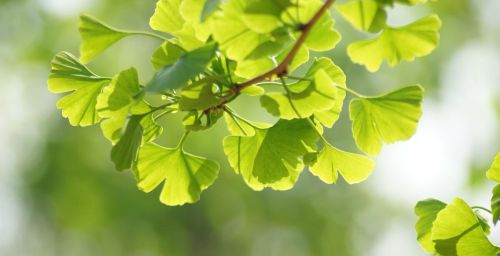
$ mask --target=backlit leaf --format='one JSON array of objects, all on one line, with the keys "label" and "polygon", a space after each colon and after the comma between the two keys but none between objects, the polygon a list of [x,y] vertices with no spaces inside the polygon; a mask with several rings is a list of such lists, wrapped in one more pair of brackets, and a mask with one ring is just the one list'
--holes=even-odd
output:
[{"label": "backlit leaf", "polygon": [[435,253],[434,244],[431,237],[431,233],[433,225],[438,213],[446,207],[446,204],[438,200],[432,199],[429,199],[418,202],[415,208],[415,212],[418,217],[418,220],[415,226],[417,234],[417,239],[421,246],[429,253]]},{"label": "backlit leaf", "polygon": [[80,18],[79,30],[82,38],[82,41],[80,49],[80,60],[84,63],[90,62],[93,58],[104,51],[112,45],[121,39],[127,36],[129,34],[127,33],[111,27],[105,24],[101,21],[91,16],[86,14],[82,14]]},{"label": "backlit leaf", "polygon": [[320,152],[316,156],[314,163],[310,165],[310,171],[324,182],[330,184],[336,183],[338,179],[339,172],[347,183],[352,184],[360,183],[368,178],[372,172],[375,166],[373,160],[361,155],[347,152],[340,150],[328,144],[326,144]]},{"label": "backlit leaf", "polygon": [[219,166],[216,162],[186,153],[181,148],[173,149],[165,148],[155,144],[150,143],[145,145],[140,149],[138,159],[134,170],[138,183],[138,188],[147,193],[151,192],[163,182],[164,183],[160,197],[160,201],[165,204],[170,206],[183,205],[187,203],[193,203],[199,200],[201,193],[211,185],[218,176]]},{"label": "backlit leaf", "polygon": [[341,15],[350,23],[357,29],[364,31],[377,32],[381,30],[385,24],[387,18],[387,14],[383,8],[374,0],[353,0],[346,3],[336,6]]},{"label": "backlit leaf", "polygon": [[355,42],[348,46],[348,54],[353,62],[366,66],[369,71],[374,72],[378,70],[385,59],[391,67],[398,64],[403,60],[412,61],[417,57],[422,57],[427,55],[435,49],[439,41],[439,30],[441,26],[441,20],[435,15],[431,15],[402,27],[387,27],[375,38],[367,40]]},{"label": "backlit leaf", "polygon": [[498,153],[495,158],[494,161],[489,169],[486,174],[489,179],[498,183],[500,183],[500,153]]},{"label": "backlit leaf", "polygon": [[351,101],[350,108],[350,117],[353,122],[353,134],[357,145],[361,150],[370,155],[377,155],[380,151],[384,143],[393,143],[399,141],[408,140],[415,133],[418,122],[422,114],[422,102],[424,90],[420,85],[415,85],[400,89],[378,97],[361,98],[357,98]]},{"label": "backlit leaf", "polygon": [[87,126],[95,124],[99,122],[100,118],[96,109],[97,99],[103,88],[109,83],[110,79],[108,78],[99,77],[82,64],[72,55],[65,52],[61,52],[55,56],[52,62],[52,67],[48,82],[49,91],[56,93],[64,93],[71,92],[60,99],[56,104],[58,108],[62,110],[62,115],[69,120],[70,124],[74,126]]},{"label": "backlit leaf", "polygon": [[224,151],[231,165],[236,172],[241,175],[248,186],[255,190],[261,190],[267,187],[277,190],[287,190],[293,187],[304,167],[301,157],[315,148],[318,137],[315,131],[306,120],[299,119],[290,121],[282,120],[269,129],[258,129],[254,128],[255,133],[252,137],[244,136],[229,136],[224,139]]}]

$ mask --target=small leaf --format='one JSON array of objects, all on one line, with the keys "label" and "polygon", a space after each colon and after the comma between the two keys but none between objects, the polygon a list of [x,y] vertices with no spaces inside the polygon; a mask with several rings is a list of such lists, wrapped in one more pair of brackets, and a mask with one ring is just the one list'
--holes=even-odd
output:
[{"label": "small leaf", "polygon": [[167,41],[166,41],[153,53],[151,61],[152,61],[153,66],[157,71],[166,66],[174,64],[185,52],[182,48],[174,43]]},{"label": "small leaf", "polygon": [[216,162],[186,153],[181,148],[173,149],[164,148],[155,144],[150,143],[145,145],[140,149],[138,159],[134,169],[138,184],[139,189],[147,193],[151,192],[163,182],[164,182],[163,188],[160,197],[160,201],[165,204],[171,206],[183,205],[187,203],[193,203],[199,200],[201,193],[211,185],[218,176],[219,166]]},{"label": "small leaf", "polygon": [[417,240],[427,253],[435,253],[434,244],[431,238],[431,233],[433,225],[438,213],[446,207],[446,204],[438,200],[432,199],[428,199],[423,201],[419,201],[415,207],[415,212],[418,217],[418,220],[415,227],[417,234]]},{"label": "small leaf", "polygon": [[437,15],[431,15],[402,27],[386,27],[378,37],[372,39],[356,42],[349,45],[347,50],[352,62],[367,66],[366,67],[369,71],[374,72],[378,70],[385,59],[391,67],[400,64],[401,60],[412,61],[417,57],[422,57],[427,55],[437,47],[439,40],[439,30],[441,26],[441,22]]},{"label": "small leaf", "polygon": [[[345,95],[345,91],[337,87],[342,87],[346,86],[335,82],[341,82],[345,84],[345,77],[340,69],[330,60],[326,58],[318,58],[313,64],[305,75],[305,80],[293,84],[287,85],[290,91],[289,95],[285,93],[271,92],[261,97],[261,105],[271,114],[287,120],[299,118],[305,118],[317,113],[324,117],[323,121],[333,121],[332,125],[335,120],[327,120],[326,116],[320,114],[333,110],[339,113],[341,109]],[[344,79],[338,77],[343,75]]]},{"label": "small leaf", "polygon": [[438,213],[433,225],[431,237],[435,244],[436,252],[442,255],[475,256],[496,256],[498,249],[491,244],[484,232],[476,216],[471,209],[462,199],[456,198],[454,201]]},{"label": "small leaf", "polygon": [[247,87],[240,91],[240,93],[245,94],[251,96],[261,96],[265,94],[265,90],[263,87],[256,85],[251,86]]},{"label": "small leaf", "polygon": [[127,33],[111,27],[105,24],[101,21],[91,16],[86,14],[81,14],[80,19],[79,30],[83,41],[80,48],[80,60],[84,63],[88,63],[96,56],[104,51],[112,45],[121,39],[127,36],[129,34]]},{"label": "small leaf", "polygon": [[140,146],[143,133],[143,129],[140,123],[142,116],[133,116],[129,121],[126,129],[124,133],[117,144],[112,148],[111,158],[115,165],[115,167],[118,171],[122,171],[130,168],[137,157],[137,153]]},{"label": "small leaf", "polygon": [[311,30],[309,34],[304,43],[304,45],[311,49],[315,51],[327,51],[333,49],[341,39],[340,35],[333,27],[335,22],[330,16],[328,12],[322,16],[317,22]]},{"label": "small leaf", "polygon": [[112,79],[111,83],[103,91],[98,97],[97,100],[96,108],[100,117],[106,119],[101,122],[101,128],[105,137],[111,141],[113,145],[118,142],[122,134],[122,129],[126,122],[129,115],[131,114],[135,115],[144,114],[150,111],[151,107],[142,99],[144,97],[137,97],[141,90],[138,79],[138,75],[135,68],[130,68],[130,69],[123,71]]},{"label": "small leaf", "polygon": [[155,11],[153,15],[150,20],[150,26],[152,29],[167,33],[173,35],[182,30],[185,24],[185,20],[179,11],[181,6],[182,0],[158,0]]},{"label": "small leaf", "polygon": [[383,8],[374,0],[353,0],[341,5],[337,5],[337,9],[342,16],[348,21],[357,29],[362,30],[360,31],[376,32],[380,31],[384,26],[387,18],[387,14]]},{"label": "small leaf", "polygon": [[489,179],[498,183],[500,183],[500,154],[499,152],[496,156],[494,161],[489,169],[486,174]]},{"label": "small leaf", "polygon": [[358,147],[364,152],[372,156],[377,155],[381,150],[383,143],[393,143],[411,138],[415,132],[420,118],[422,114],[422,102],[424,90],[420,85],[415,85],[400,89],[378,97],[362,98],[357,98],[351,101],[350,108],[350,118],[353,122],[353,136]]},{"label": "small leaf", "polygon": [[496,224],[500,218],[500,185],[496,185],[492,192],[491,204],[491,208],[493,215],[493,222],[496,226]]},{"label": "small leaf", "polygon": [[158,72],[156,74],[146,87],[148,91],[157,92],[162,92],[171,89],[176,89],[185,86],[191,80],[192,80],[202,73],[215,55],[215,52],[217,48],[217,44],[209,44],[207,45],[187,53],[178,58],[176,62],[163,68]]},{"label": "small leaf", "polygon": [[328,184],[336,183],[338,178],[338,174],[339,172],[349,185],[359,183],[367,179],[372,172],[375,166],[373,160],[361,155],[342,151],[328,144],[327,143],[317,155],[313,164],[310,165],[310,169],[311,173],[320,178],[324,182]]},{"label": "small leaf", "polygon": [[206,78],[185,87],[182,91],[181,98],[179,101],[179,106],[180,110],[184,111],[195,110],[205,110],[213,106],[215,106],[221,101],[219,96],[215,93],[217,88],[213,82],[211,78]]},{"label": "small leaf", "polygon": [[293,187],[304,167],[301,157],[315,148],[318,137],[315,131],[306,120],[300,120],[291,121],[281,120],[271,128],[267,129],[260,129],[254,128],[255,133],[252,137],[244,136],[229,136],[224,139],[224,151],[231,165],[236,172],[241,175],[250,188],[260,191],[267,187],[277,190],[287,190]]},{"label": "small leaf", "polygon": [[99,122],[100,118],[96,109],[97,99],[103,88],[109,83],[110,79],[108,78],[99,77],[82,64],[72,55],[65,52],[61,52],[55,56],[52,62],[52,69],[48,81],[48,89],[53,93],[63,93],[72,92],[59,100],[56,105],[61,110],[64,117],[69,119],[70,124],[74,126],[87,126],[95,124]]}]

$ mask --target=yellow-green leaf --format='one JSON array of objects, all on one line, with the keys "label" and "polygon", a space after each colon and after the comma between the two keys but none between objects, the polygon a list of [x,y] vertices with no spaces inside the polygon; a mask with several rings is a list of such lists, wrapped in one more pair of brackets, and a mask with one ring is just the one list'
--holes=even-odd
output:
[{"label": "yellow-green leaf", "polygon": [[394,66],[398,64],[403,60],[412,61],[417,57],[422,57],[427,55],[437,47],[439,40],[439,30],[441,26],[441,22],[437,15],[431,15],[402,27],[387,27],[375,38],[351,43],[348,47],[348,54],[353,62],[366,66],[369,71],[374,72],[379,69],[384,60],[388,62],[390,66]]},{"label": "yellow-green leaf", "polygon": [[49,91],[56,93],[71,93],[61,98],[56,104],[58,108],[62,110],[62,115],[69,120],[70,124],[74,126],[87,126],[95,124],[101,120],[96,109],[97,99],[104,87],[109,83],[110,79],[98,76],[91,71],[77,60],[71,53],[61,52],[55,56],[52,62],[52,67],[48,82]]},{"label": "yellow-green leaf", "polygon": [[384,143],[393,143],[398,141],[407,140],[415,133],[420,118],[422,114],[422,102],[424,93],[424,89],[419,85],[415,85],[400,89],[378,97],[361,98],[357,98],[351,101],[350,108],[350,117],[353,122],[353,134],[356,144],[361,150],[370,155],[377,155],[380,151]]},{"label": "yellow-green leaf", "polygon": [[489,179],[498,183],[500,183],[500,153],[498,153],[495,158],[494,161],[489,169],[486,174]]},{"label": "yellow-green leaf", "polygon": [[216,162],[186,153],[181,148],[173,149],[165,148],[155,144],[150,143],[145,145],[140,149],[138,159],[134,169],[138,184],[139,189],[147,193],[151,192],[163,182],[164,183],[160,197],[160,201],[165,204],[172,206],[183,205],[187,203],[193,203],[199,200],[201,193],[213,184],[218,175],[219,170],[219,166]]}]

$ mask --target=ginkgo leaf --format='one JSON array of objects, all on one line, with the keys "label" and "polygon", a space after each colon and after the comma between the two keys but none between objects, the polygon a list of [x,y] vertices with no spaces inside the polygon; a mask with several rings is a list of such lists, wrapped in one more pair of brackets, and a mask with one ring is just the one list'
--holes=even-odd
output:
[{"label": "ginkgo leaf", "polygon": [[191,50],[202,47],[211,34],[209,25],[200,24],[201,17],[202,0],[158,0],[155,11],[150,20],[150,26],[152,29],[167,33],[176,37],[175,40],[180,46],[187,50]]},{"label": "ginkgo leaf", "polygon": [[485,234],[476,216],[472,210],[462,199],[457,198],[438,213],[433,225],[431,237],[435,245],[436,252],[442,255],[473,256],[497,256],[498,248],[492,245]]},{"label": "ginkgo leaf", "polygon": [[417,234],[417,240],[427,253],[435,253],[434,244],[431,238],[431,233],[433,225],[438,213],[446,207],[446,204],[438,200],[434,199],[429,199],[418,202],[415,208],[415,212],[418,217],[418,220],[415,227]]},{"label": "ginkgo leaf", "polygon": [[160,197],[160,201],[165,204],[171,206],[183,205],[187,203],[193,203],[199,200],[201,193],[211,185],[218,176],[219,166],[216,162],[186,153],[181,148],[173,149],[165,148],[155,144],[149,143],[140,148],[138,159],[134,169],[135,174],[138,181],[138,188],[145,192],[149,193],[164,182],[163,188]]},{"label": "ginkgo leaf", "polygon": [[185,86],[191,80],[195,78],[205,70],[207,66],[215,56],[215,52],[217,48],[217,44],[209,44],[207,45],[182,55],[173,64],[166,66],[156,73],[156,74],[146,87],[148,91],[159,92],[167,91],[169,89],[176,89]]},{"label": "ginkgo leaf", "polygon": [[202,22],[206,20],[211,14],[215,12],[215,11],[219,6],[221,4],[222,0],[206,0],[203,7],[201,16],[201,20]]},{"label": "ginkgo leaf", "polygon": [[340,35],[333,27],[335,22],[331,17],[330,19],[329,12],[323,15],[313,27],[310,32],[304,43],[304,45],[312,50],[317,51],[327,51],[333,49],[341,39]]},{"label": "ginkgo leaf", "polygon": [[268,129],[260,129],[254,128],[255,132],[254,136],[229,136],[224,139],[224,151],[233,169],[240,174],[249,187],[257,191],[262,190],[267,187],[277,190],[287,190],[293,187],[303,169],[304,165],[301,159],[307,152],[314,150],[318,137],[317,133],[306,120],[300,119],[289,121],[281,120],[272,127]]},{"label": "ginkgo leaf", "polygon": [[254,85],[247,87],[241,90],[240,91],[241,94],[243,94],[251,96],[261,96],[265,94],[265,89],[262,87],[257,85]]},{"label": "ginkgo leaf", "polygon": [[133,163],[136,159],[138,150],[140,146],[143,133],[142,127],[140,123],[141,119],[141,116],[135,116],[130,119],[124,133],[121,137],[117,144],[113,146],[111,154],[111,158],[115,165],[115,168],[119,171],[125,170],[131,167]]},{"label": "ginkgo leaf", "polygon": [[422,114],[422,102],[424,90],[420,85],[415,85],[400,89],[378,97],[358,98],[351,101],[350,108],[350,118],[353,122],[353,136],[358,147],[364,152],[370,155],[377,155],[380,151],[384,143],[393,143],[411,138],[415,132],[420,118]]},{"label": "ginkgo leaf", "polygon": [[59,100],[56,105],[62,111],[62,115],[69,120],[70,124],[74,126],[87,126],[95,124],[101,120],[96,109],[97,99],[103,88],[109,83],[110,79],[98,76],[91,71],[77,60],[71,53],[61,52],[55,56],[52,62],[52,67],[48,82],[48,90],[54,93],[63,93],[72,92]]},{"label": "ginkgo leaf", "polygon": [[[113,78],[111,82],[98,97],[96,106],[99,116],[104,119],[101,123],[101,128],[105,137],[111,141],[113,145],[119,141],[122,135],[122,130],[130,114],[131,115],[140,115],[145,114],[151,111],[151,107],[143,100],[143,96],[140,96],[142,89],[139,83],[137,71],[134,67],[121,72]],[[156,126],[148,128],[161,133],[161,127]],[[149,120],[153,117],[151,112],[150,114]]]},{"label": "ginkgo leaf", "polygon": [[166,41],[154,52],[151,59],[153,66],[157,71],[166,66],[174,64],[181,56],[185,54],[185,51],[179,46],[172,42],[168,41]]},{"label": "ginkgo leaf", "polygon": [[495,158],[491,166],[488,170],[486,174],[489,179],[498,183],[500,183],[500,153],[498,153]]},{"label": "ginkgo leaf", "polygon": [[357,29],[362,31],[377,32],[381,30],[384,26],[387,18],[387,14],[383,8],[374,0],[353,0],[346,3],[336,6],[337,9],[342,16]]},{"label": "ginkgo leaf", "polygon": [[80,49],[80,60],[84,63],[90,62],[93,58],[104,51],[112,45],[121,39],[130,34],[111,27],[105,24],[101,21],[91,16],[86,14],[81,14],[80,19],[79,29],[82,39],[82,43]]},{"label": "ginkgo leaf", "polygon": [[224,118],[226,122],[228,131],[229,131],[231,135],[236,136],[254,136],[255,134],[255,129],[257,128],[264,129],[269,128],[272,126],[271,125],[263,123],[253,122],[251,122],[237,115],[225,112],[224,114]]},{"label": "ginkgo leaf", "polygon": [[205,110],[213,106],[216,106],[221,100],[221,99],[217,92],[218,88],[214,83],[213,79],[207,77],[188,86],[184,88],[181,93],[181,97],[179,101],[179,106],[180,110]]},{"label": "ginkgo leaf", "polygon": [[220,6],[224,15],[217,15],[212,23],[212,31],[215,41],[219,43],[222,51],[231,59],[237,61],[241,61],[247,59],[259,59],[277,54],[284,50],[292,40],[287,30],[282,28],[271,31],[268,29],[261,30],[258,24],[249,23],[253,19],[247,18],[252,12],[247,9],[251,5],[253,1],[237,0],[229,1]]},{"label": "ginkgo leaf", "polygon": [[335,107],[336,111],[339,112],[346,93],[342,89],[338,88],[333,80],[338,75],[336,67],[328,58],[321,58],[316,60],[306,74],[306,79],[313,79],[300,81],[296,83],[288,85],[288,92],[284,93],[273,92],[268,93],[261,97],[261,105],[271,114],[287,120],[298,118],[305,118],[317,113],[328,111]]},{"label": "ginkgo leaf", "polygon": [[339,172],[345,180],[348,184],[354,184],[359,183],[367,179],[373,171],[375,164],[371,159],[361,155],[347,152],[340,150],[328,144],[326,144],[320,152],[316,154],[315,159],[309,168],[312,174],[320,178],[324,182],[328,184],[332,184],[337,182]]},{"label": "ginkgo leaf", "polygon": [[347,50],[350,57],[353,62],[366,66],[369,71],[374,72],[378,70],[385,59],[391,67],[400,64],[401,60],[412,61],[417,57],[422,57],[427,55],[437,47],[439,40],[439,30],[441,26],[441,22],[437,15],[431,15],[402,27],[391,27],[387,26],[380,35],[375,38],[367,40],[355,42],[349,45]]},{"label": "ginkgo leaf", "polygon": [[497,225],[496,224],[500,218],[500,185],[496,185],[492,192],[491,204],[491,208],[493,216],[493,218],[492,220],[495,225]]}]

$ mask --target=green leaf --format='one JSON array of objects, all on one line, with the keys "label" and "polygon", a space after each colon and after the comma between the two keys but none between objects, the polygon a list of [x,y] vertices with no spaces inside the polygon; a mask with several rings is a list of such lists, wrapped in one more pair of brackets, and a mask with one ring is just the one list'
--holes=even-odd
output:
[{"label": "green leaf", "polygon": [[391,67],[400,64],[401,60],[412,61],[417,57],[422,57],[427,55],[437,47],[439,40],[439,30],[441,26],[441,22],[437,15],[431,15],[402,27],[386,27],[380,35],[372,39],[356,42],[349,45],[347,50],[352,62],[367,66],[366,67],[369,71],[374,72],[378,70],[385,59]]},{"label": "green leaf", "polygon": [[376,32],[380,31],[384,26],[387,18],[387,14],[383,8],[374,0],[353,0],[344,4],[338,5],[336,7],[340,14],[350,23],[357,29],[362,30],[360,31]]},{"label": "green leaf", "polygon": [[215,12],[221,3],[221,0],[206,0],[202,10],[201,19],[202,22],[206,20],[211,14]]},{"label": "green leaf", "polygon": [[[260,14],[251,14],[256,12],[250,7],[256,1],[238,0],[234,0],[227,2],[220,7],[225,15],[217,15],[212,23],[212,27],[213,37],[227,57],[236,61],[241,61],[247,59],[258,59],[266,57],[271,57],[285,49],[292,40],[288,31],[284,28],[278,28],[271,31],[268,25],[262,25],[262,19],[253,19]],[[261,15],[274,20],[271,15]],[[259,2],[266,2],[261,0],[256,0]],[[248,15],[254,16],[249,18]]]},{"label": "green leaf", "polygon": [[208,77],[185,87],[182,91],[181,98],[179,101],[179,106],[180,110],[205,110],[220,103],[221,100],[217,92],[219,88],[213,83],[214,81],[209,77]]},{"label": "green leaf", "polygon": [[265,90],[263,87],[256,85],[251,86],[247,87],[240,91],[240,93],[245,94],[251,96],[261,96],[265,94]]},{"label": "green leaf", "polygon": [[215,52],[217,48],[217,44],[209,44],[207,45],[187,53],[186,53],[177,59],[173,64],[166,66],[159,71],[149,83],[146,87],[148,91],[157,92],[162,92],[171,89],[176,89],[187,85],[190,80],[192,80],[206,70],[207,66],[215,55]]},{"label": "green leaf", "polygon": [[435,244],[436,252],[442,255],[475,256],[496,256],[499,249],[492,245],[486,236],[476,216],[471,209],[462,199],[456,198],[454,201],[438,213],[433,225],[431,237]]},{"label": "green leaf", "polygon": [[133,163],[136,159],[138,150],[140,146],[143,132],[142,125],[141,127],[140,123],[142,116],[133,116],[129,121],[126,129],[124,133],[121,137],[119,141],[112,149],[111,158],[115,165],[115,168],[119,171],[125,170],[131,167]]},{"label": "green leaf", "polygon": [[496,156],[494,161],[489,169],[486,174],[489,179],[498,183],[500,183],[500,154],[499,152]]},{"label": "green leaf", "polygon": [[353,122],[353,135],[357,145],[363,152],[373,156],[379,153],[384,143],[393,143],[400,141],[407,140],[412,137],[416,130],[418,122],[422,114],[422,101],[424,93],[424,89],[419,85],[415,85],[400,89],[378,97],[361,98],[357,98],[351,101],[350,108],[350,118]]},{"label": "green leaf", "polygon": [[429,253],[435,253],[434,244],[431,238],[431,233],[433,225],[438,213],[446,207],[446,204],[438,200],[434,199],[428,199],[423,201],[419,201],[415,207],[415,212],[418,217],[418,220],[415,226],[418,241],[425,251]]},{"label": "green leaf", "polygon": [[226,111],[224,114],[224,118],[226,122],[228,131],[229,131],[231,135],[238,136],[254,136],[255,134],[255,128],[265,129],[271,127],[271,125],[265,124],[263,123],[251,122],[237,115],[233,114],[228,114]]},{"label": "green leaf", "polygon": [[327,143],[317,155],[314,162],[310,166],[311,173],[320,178],[324,182],[328,184],[336,183],[338,179],[338,174],[339,172],[348,184],[354,184],[359,183],[367,179],[373,171],[375,164],[372,160],[364,156],[357,154],[342,151],[328,144]]},{"label": "green leaf", "polygon": [[96,56],[104,51],[112,45],[123,38],[130,34],[111,27],[105,24],[101,21],[91,16],[86,14],[81,14],[80,19],[79,29],[82,39],[82,43],[80,49],[80,60],[84,63],[88,63]]},{"label": "green leaf", "polygon": [[335,111],[340,112],[345,95],[344,90],[335,87],[343,85],[338,85],[333,81],[338,79],[338,69],[332,61],[326,58],[321,58],[316,60],[306,74],[305,80],[292,84],[288,85],[289,92],[283,93],[274,92],[268,93],[261,97],[261,105],[272,115],[288,120],[308,117],[316,113],[321,113],[335,109]]},{"label": "green leaf", "polygon": [[293,187],[302,171],[304,166],[301,159],[306,153],[311,151],[315,148],[318,137],[317,133],[306,120],[300,119],[291,121],[281,120],[270,129],[260,129],[254,128],[256,134],[250,137],[246,136],[229,136],[224,139],[224,151],[228,158],[231,165],[236,172],[241,175],[249,187],[255,190],[262,190],[267,187],[277,190],[287,190]]},{"label": "green leaf", "polygon": [[219,108],[208,111],[210,112],[200,111],[191,111],[185,116],[183,120],[183,124],[187,130],[192,131],[200,131],[208,129],[215,125],[219,119],[223,116],[224,112],[222,109]]},{"label": "green leaf", "polygon": [[304,45],[311,49],[315,51],[327,51],[333,49],[341,39],[340,35],[333,27],[335,22],[330,16],[329,11],[321,17],[313,27],[310,32],[304,43]]},{"label": "green leaf", "polygon": [[48,89],[53,93],[63,93],[72,92],[59,100],[56,105],[61,110],[64,117],[69,119],[70,124],[74,126],[88,126],[98,123],[100,120],[96,109],[97,99],[103,88],[109,83],[110,79],[108,78],[99,77],[82,64],[72,55],[66,52],[61,52],[55,56],[52,62],[52,67],[48,82]]},{"label": "green leaf", "polygon": [[164,184],[160,197],[160,201],[165,204],[170,206],[183,205],[187,203],[193,203],[199,200],[202,191],[203,191],[213,184],[218,175],[219,169],[218,163],[210,160],[186,153],[181,148],[173,149],[165,148],[155,144],[150,143],[145,145],[140,149],[138,159],[134,169],[138,184],[139,189],[147,193],[151,192],[163,182]]},{"label": "green leaf", "polygon": [[105,137],[115,144],[118,142],[122,134],[122,129],[126,122],[129,115],[130,114],[136,115],[148,113],[152,109],[142,98],[144,97],[138,97],[142,89],[139,84],[137,71],[134,67],[124,71],[123,71],[112,79],[111,83],[103,91],[97,98],[96,108],[100,117],[106,119],[101,124],[101,128]]},{"label": "green leaf", "polygon": [[491,208],[493,216],[493,222],[496,226],[496,224],[500,218],[500,185],[496,185],[492,192],[491,204]]},{"label": "green leaf", "polygon": [[166,41],[153,53],[151,61],[155,70],[157,70],[157,71],[166,66],[174,64],[181,56],[185,54],[185,51],[179,46],[169,41]]},{"label": "green leaf", "polygon": [[179,11],[181,6],[182,0],[158,0],[155,11],[153,15],[150,20],[150,26],[152,29],[167,33],[173,35],[180,31],[184,28],[185,20]]}]

